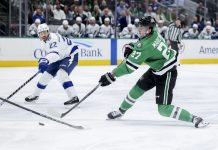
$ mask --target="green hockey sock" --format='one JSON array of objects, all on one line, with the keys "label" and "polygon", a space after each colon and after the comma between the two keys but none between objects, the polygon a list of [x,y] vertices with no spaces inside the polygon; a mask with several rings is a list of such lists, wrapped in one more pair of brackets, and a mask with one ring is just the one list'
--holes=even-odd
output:
[{"label": "green hockey sock", "polygon": [[138,98],[144,94],[144,90],[143,90],[136,85],[130,90],[130,91],[124,99],[120,107],[121,110],[125,111],[132,107]]},{"label": "green hockey sock", "polygon": [[184,109],[181,108],[173,105],[162,105],[158,104],[158,110],[159,114],[166,117],[170,117],[175,119],[188,122],[192,122],[193,115]]}]

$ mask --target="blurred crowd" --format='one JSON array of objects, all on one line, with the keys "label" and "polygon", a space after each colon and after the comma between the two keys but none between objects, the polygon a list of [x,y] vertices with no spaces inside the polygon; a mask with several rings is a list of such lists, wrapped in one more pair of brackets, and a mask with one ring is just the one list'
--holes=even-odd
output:
[{"label": "blurred crowd", "polygon": [[[163,5],[170,5],[174,3],[174,0],[111,0],[37,0],[31,0],[31,4],[28,22],[30,25],[28,35],[35,37],[37,36],[37,26],[41,23],[47,22],[53,32],[57,32],[64,36],[71,38],[75,37],[94,38],[112,38],[116,37],[121,38],[138,38],[138,34],[139,18],[143,16],[151,16],[156,19],[158,28],[161,34],[165,36],[169,23],[175,20],[177,16],[173,8],[163,7]],[[183,38],[188,39],[218,39],[218,19],[215,15],[210,17],[204,18],[206,9],[201,1],[199,1],[198,6],[196,10],[196,14],[191,16],[191,21],[187,22],[190,17],[185,16],[181,16],[181,19],[183,31]]]}]

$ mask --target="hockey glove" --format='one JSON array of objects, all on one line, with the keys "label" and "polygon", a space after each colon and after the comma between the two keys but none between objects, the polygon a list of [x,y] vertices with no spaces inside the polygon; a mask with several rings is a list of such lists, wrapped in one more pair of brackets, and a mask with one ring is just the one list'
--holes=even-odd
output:
[{"label": "hockey glove", "polygon": [[40,58],[39,61],[39,65],[38,69],[39,67],[39,72],[44,73],[44,71],[46,71],[48,67],[49,61],[45,58]]},{"label": "hockey glove", "polygon": [[126,45],[125,44],[124,57],[127,58],[128,58],[128,56],[132,53],[134,45],[132,44],[134,43],[130,43]]},{"label": "hockey glove", "polygon": [[102,75],[99,81],[100,84],[101,82],[101,86],[104,86],[102,87],[107,86],[109,85],[116,80],[114,75],[111,73],[107,73],[103,75]]}]

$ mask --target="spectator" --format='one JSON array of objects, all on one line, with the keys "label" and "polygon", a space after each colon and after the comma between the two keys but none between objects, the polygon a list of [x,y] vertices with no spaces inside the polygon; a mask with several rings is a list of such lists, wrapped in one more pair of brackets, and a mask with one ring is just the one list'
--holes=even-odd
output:
[{"label": "spectator", "polygon": [[110,24],[110,19],[109,18],[105,18],[104,20],[104,24],[101,25],[100,30],[99,37],[104,38],[114,38],[114,31]]},{"label": "spectator", "polygon": [[163,20],[165,23],[167,21],[165,16],[162,12],[161,9],[158,9],[156,12],[156,19],[157,23],[159,20]]},{"label": "spectator", "polygon": [[105,18],[109,18],[111,22],[111,24],[114,24],[113,19],[114,21],[114,19],[113,15],[109,9],[109,8],[106,7],[103,11],[103,13],[101,17],[103,22],[102,22],[104,25],[104,20]]},{"label": "spectator", "polygon": [[81,4],[80,0],[74,0],[74,5],[78,6],[81,5]]},{"label": "spectator", "polygon": [[103,10],[106,8],[107,8],[107,4],[105,0],[102,0],[101,4],[100,2],[100,9]]},{"label": "spectator", "polygon": [[126,27],[127,27],[128,24],[134,24],[134,17],[132,16],[131,15],[129,11],[130,10],[125,10],[124,13],[123,17],[121,17],[119,21],[120,31],[124,30],[122,29]]},{"label": "spectator", "polygon": [[38,33],[37,30],[38,26],[41,22],[39,18],[37,18],[33,24],[29,27],[29,30],[28,35],[34,37],[38,37]]},{"label": "spectator", "polygon": [[86,37],[93,38],[97,37],[97,36],[99,32],[100,28],[98,24],[96,24],[95,17],[91,17],[89,21],[89,25],[87,25],[86,32]]},{"label": "spectator", "polygon": [[95,17],[96,23],[98,23],[100,26],[102,23],[101,14],[101,10],[100,10],[98,5],[95,5],[94,7],[94,11],[92,12],[92,16]]},{"label": "spectator", "polygon": [[135,1],[131,1],[130,4],[129,10],[130,12],[133,16],[137,16],[138,18],[138,12],[137,3],[136,5]]},{"label": "spectator", "polygon": [[68,38],[72,38],[73,34],[73,29],[70,25],[69,27],[69,22],[66,20],[65,19],[62,23],[62,25],[58,27],[57,32],[61,35]]},{"label": "spectator", "polygon": [[130,38],[134,39],[136,34],[135,29],[134,31],[134,26],[132,24],[128,24],[128,26],[123,29],[122,32],[119,33],[119,37],[122,38]]},{"label": "spectator", "polygon": [[72,4],[73,5],[74,2],[71,0],[65,0],[61,3],[68,6],[69,8]]},{"label": "spectator", "polygon": [[74,17],[75,17],[75,20],[78,16],[79,17],[82,19],[82,23],[85,24],[87,24],[87,19],[88,19],[83,10],[82,6],[79,6],[78,9],[78,13],[76,13]]},{"label": "spectator", "polygon": [[54,17],[53,11],[51,9],[51,5],[48,5],[46,9],[47,9],[47,12],[48,16],[46,17],[46,12],[45,14],[45,18],[47,18],[49,21],[53,19]]},{"label": "spectator", "polygon": [[211,27],[212,26],[207,25],[205,29],[207,30],[204,30],[200,33],[198,38],[201,39],[211,39],[212,34]]},{"label": "spectator", "polygon": [[37,7],[34,13],[32,19],[34,23],[36,19],[40,19],[41,24],[42,23],[45,23],[45,17],[43,15],[42,11],[40,7]]},{"label": "spectator", "polygon": [[66,16],[66,19],[70,21],[73,20],[73,15],[68,6],[66,4],[64,7],[64,12]]},{"label": "spectator", "polygon": [[156,1],[157,0],[151,0],[150,4],[148,5],[151,7],[153,12],[157,12],[159,6],[158,5]]},{"label": "spectator", "polygon": [[85,25],[82,23],[82,18],[81,17],[77,17],[76,20],[76,22],[73,26],[73,37],[85,37],[85,33],[86,29]]},{"label": "spectator", "polygon": [[53,9],[54,19],[58,20],[62,20],[66,19],[66,16],[63,10],[61,10],[61,7],[59,3],[58,5],[57,3],[56,8],[54,11]]},{"label": "spectator", "polygon": [[[173,11],[171,8],[167,9],[169,8],[164,8],[160,10],[162,11],[161,12],[165,18],[165,21],[168,22],[172,22],[173,21],[172,17]],[[164,18],[163,17],[163,19],[164,19]]]},{"label": "spectator", "polygon": [[143,16],[145,11],[142,7],[142,4],[140,3],[133,3],[132,5],[131,3],[129,10],[132,15],[136,17],[138,17]]},{"label": "spectator", "polygon": [[84,14],[88,17],[86,18],[91,18],[92,16],[90,9],[87,4],[86,6],[85,4],[84,9]]},{"label": "spectator", "polygon": [[156,19],[157,18],[156,13],[152,11],[152,7],[150,6],[149,6],[147,11],[144,15],[146,18],[146,16],[150,16]]},{"label": "spectator", "polygon": [[200,15],[202,18],[204,15],[204,13],[205,9],[202,2],[200,2],[196,10],[196,15]]},{"label": "spectator", "polygon": [[120,19],[121,16],[127,9],[125,2],[122,0],[120,0],[120,2],[116,9],[117,15],[117,19]]}]

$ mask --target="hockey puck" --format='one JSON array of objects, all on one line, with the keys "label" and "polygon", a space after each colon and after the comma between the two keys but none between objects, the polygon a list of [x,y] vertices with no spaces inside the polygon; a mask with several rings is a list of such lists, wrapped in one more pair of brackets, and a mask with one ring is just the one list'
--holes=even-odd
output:
[{"label": "hockey puck", "polygon": [[39,122],[39,125],[44,126],[46,124]]}]

